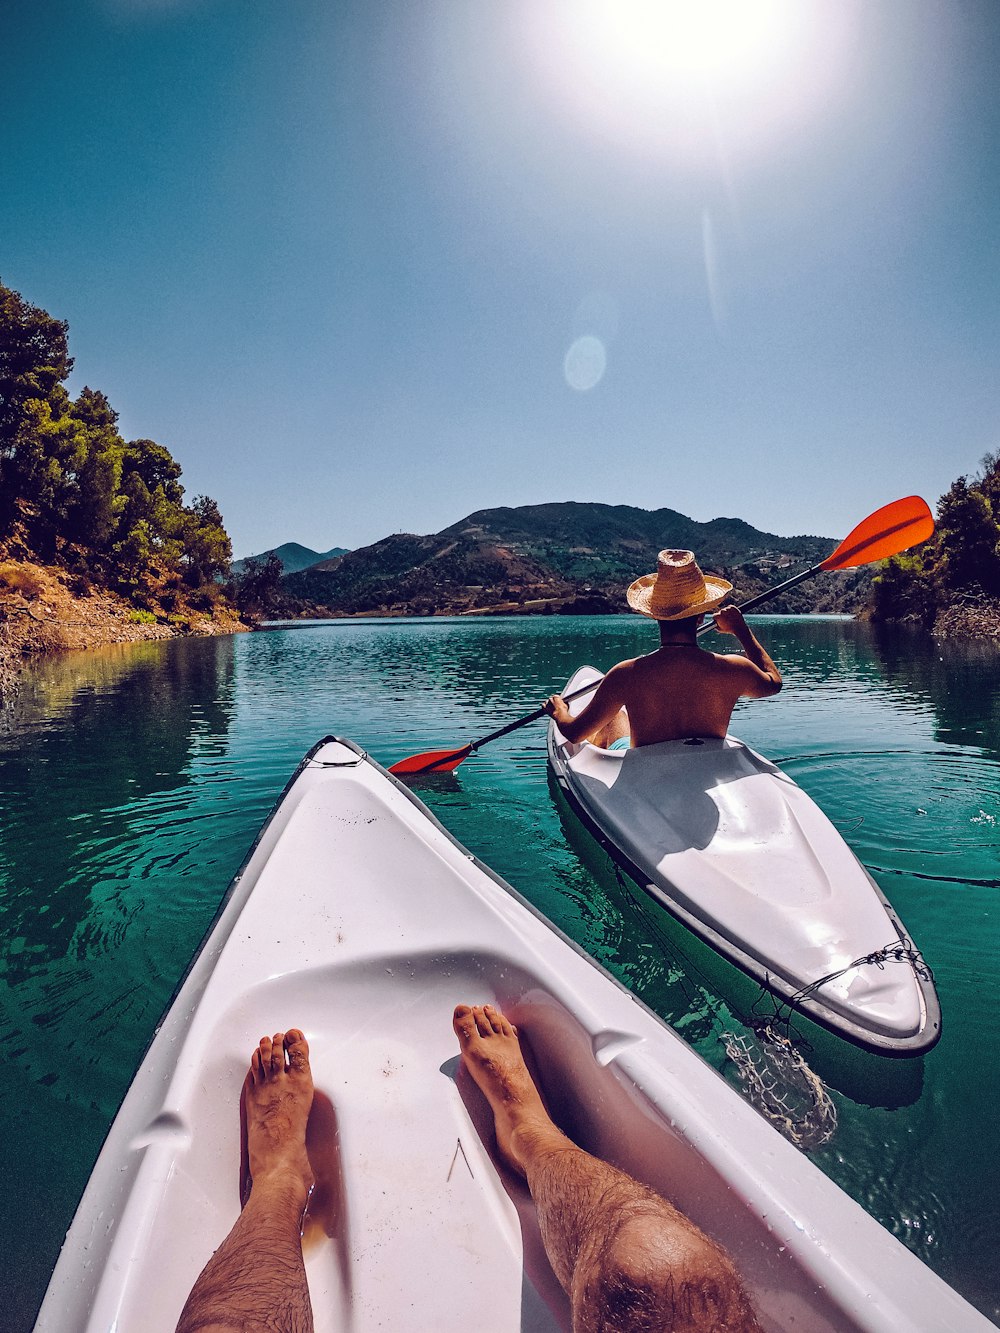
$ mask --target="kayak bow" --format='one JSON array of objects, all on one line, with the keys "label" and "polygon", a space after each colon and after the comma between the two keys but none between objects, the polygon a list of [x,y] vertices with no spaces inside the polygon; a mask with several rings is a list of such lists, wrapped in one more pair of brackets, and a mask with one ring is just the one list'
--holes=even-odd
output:
[{"label": "kayak bow", "polygon": [[485,1104],[470,1080],[460,1077],[451,1016],[456,1001],[497,1003],[515,1022],[530,1047],[551,1113],[582,1146],[660,1191],[732,1252],[769,1333],[959,1333],[993,1327],[783,1138],[669,1028],[450,836],[416,798],[349,741],[326,738],[309,753],[262,831],[154,1038],[107,1138],[62,1249],[37,1325],[38,1333],[172,1333],[183,1302],[203,1265],[239,1217],[240,1087],[259,1034],[301,1025],[308,1038],[317,1093],[328,1109],[309,1148],[338,1202],[334,1212],[307,1219],[306,1264],[317,1332],[437,1329],[444,1333],[557,1333],[570,1327],[568,1304],[546,1261],[530,1196],[498,1157]]}]

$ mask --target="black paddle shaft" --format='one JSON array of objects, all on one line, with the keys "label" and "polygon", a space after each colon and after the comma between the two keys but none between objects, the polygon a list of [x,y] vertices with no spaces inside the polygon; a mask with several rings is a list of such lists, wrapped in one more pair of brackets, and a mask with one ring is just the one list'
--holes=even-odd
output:
[{"label": "black paddle shaft", "polygon": [[[740,604],[737,609],[745,613],[811,577],[824,570],[823,564],[818,564],[810,568]],[[716,627],[712,621],[708,621],[697,630],[697,638],[711,631]]]},{"label": "black paddle shaft", "polygon": [[[542,718],[547,713],[543,706],[528,715],[524,716],[488,735],[472,743],[469,747],[470,751],[474,751],[483,745]],[[596,690],[604,676],[562,697],[568,702]]]}]

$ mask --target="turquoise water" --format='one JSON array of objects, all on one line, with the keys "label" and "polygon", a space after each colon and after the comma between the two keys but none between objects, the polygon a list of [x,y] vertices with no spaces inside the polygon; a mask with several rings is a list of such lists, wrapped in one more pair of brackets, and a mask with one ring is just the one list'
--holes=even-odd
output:
[{"label": "turquoise water", "polygon": [[[19,704],[0,719],[0,930],[0,1020],[7,1072],[0,1097],[8,1138],[6,1191],[0,1192],[0,1245],[7,1264],[4,1317],[10,1329],[29,1329],[79,1194],[153,1028],[261,823],[305,750],[327,732],[351,736],[385,764],[431,746],[461,745],[530,710],[585,660],[601,667],[653,646],[651,625],[636,618],[552,618],[483,621],[343,622],[220,639],[115,648],[48,661],[28,677]],[[947,1280],[995,1320],[1000,1312],[996,1237],[1000,1221],[1000,1067],[995,1048],[1000,1025],[1000,653],[984,645],[935,646],[842,620],[760,617],[760,632],[786,675],[786,689],[774,699],[740,707],[732,729],[786,768],[823,806],[884,889],[935,972],[944,1013],[943,1040],[924,1060],[889,1064],[842,1047],[815,1057],[837,1105],[840,1126],[832,1142],[812,1155],[819,1165]],[[419,793],[452,832],[625,981],[720,1070],[727,1066],[718,1033],[739,1023],[755,996],[651,916],[558,810],[546,780],[543,728],[536,724],[483,749],[452,775],[424,784]]]}]

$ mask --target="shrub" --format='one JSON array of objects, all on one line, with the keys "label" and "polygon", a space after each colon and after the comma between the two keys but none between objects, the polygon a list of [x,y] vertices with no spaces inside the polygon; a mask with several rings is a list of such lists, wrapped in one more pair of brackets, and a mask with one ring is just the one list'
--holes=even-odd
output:
[{"label": "shrub", "polygon": [[46,586],[44,577],[34,566],[13,561],[0,562],[0,582],[13,591],[21,593],[26,599],[33,599],[42,595]]},{"label": "shrub", "polygon": [[217,585],[209,583],[201,586],[191,593],[188,598],[190,606],[196,610],[212,614],[224,597],[222,591]]},{"label": "shrub", "polygon": [[156,615],[152,612],[141,608],[133,608],[129,614],[129,618],[132,622],[144,624],[152,624],[156,623],[157,619]]}]

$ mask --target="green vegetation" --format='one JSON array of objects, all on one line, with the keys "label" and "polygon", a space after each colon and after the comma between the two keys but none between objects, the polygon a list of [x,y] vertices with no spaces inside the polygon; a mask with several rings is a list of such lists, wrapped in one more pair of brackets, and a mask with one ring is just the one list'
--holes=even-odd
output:
[{"label": "green vegetation", "polygon": [[217,583],[228,574],[232,548],[216,502],[204,495],[185,505],[180,466],[165,447],[149,439],[124,440],[117,426],[118,417],[103,392],[86,387],[73,400],[64,384],[74,364],[68,353],[68,324],[27,303],[18,293],[0,284],[0,539],[11,554],[45,563],[58,563],[84,580],[125,595],[138,604],[172,610],[179,597],[209,611],[218,603]]},{"label": "green vegetation", "polygon": [[282,591],[281,584],[283,566],[280,557],[273,551],[263,557],[249,557],[241,562],[241,570],[233,579],[235,595],[239,606],[244,613],[254,619],[279,618],[284,615],[293,615],[300,609],[298,603],[289,600]]},{"label": "green vegetation", "polygon": [[[738,519],[718,518],[703,524],[670,509],[647,510],[599,503],[559,502],[538,505],[477,511],[440,532],[426,536],[401,533],[281,579],[281,588],[291,604],[317,615],[421,615],[467,613],[589,614],[627,612],[625,590],[634,578],[656,568],[659,549],[672,546],[694,549],[704,569],[723,574],[733,582],[738,600],[746,600],[826,557],[837,543],[815,535],[786,538],[763,532]],[[791,613],[814,610],[855,612],[864,604],[871,574],[865,570],[822,576],[807,588],[784,594],[772,608]]]},{"label": "green vegetation", "polygon": [[918,549],[886,561],[873,583],[872,618],[879,621],[900,621],[916,624],[939,633],[973,633],[1000,634],[1000,451],[986,455],[976,478],[959,477],[938,501],[936,534]]}]

